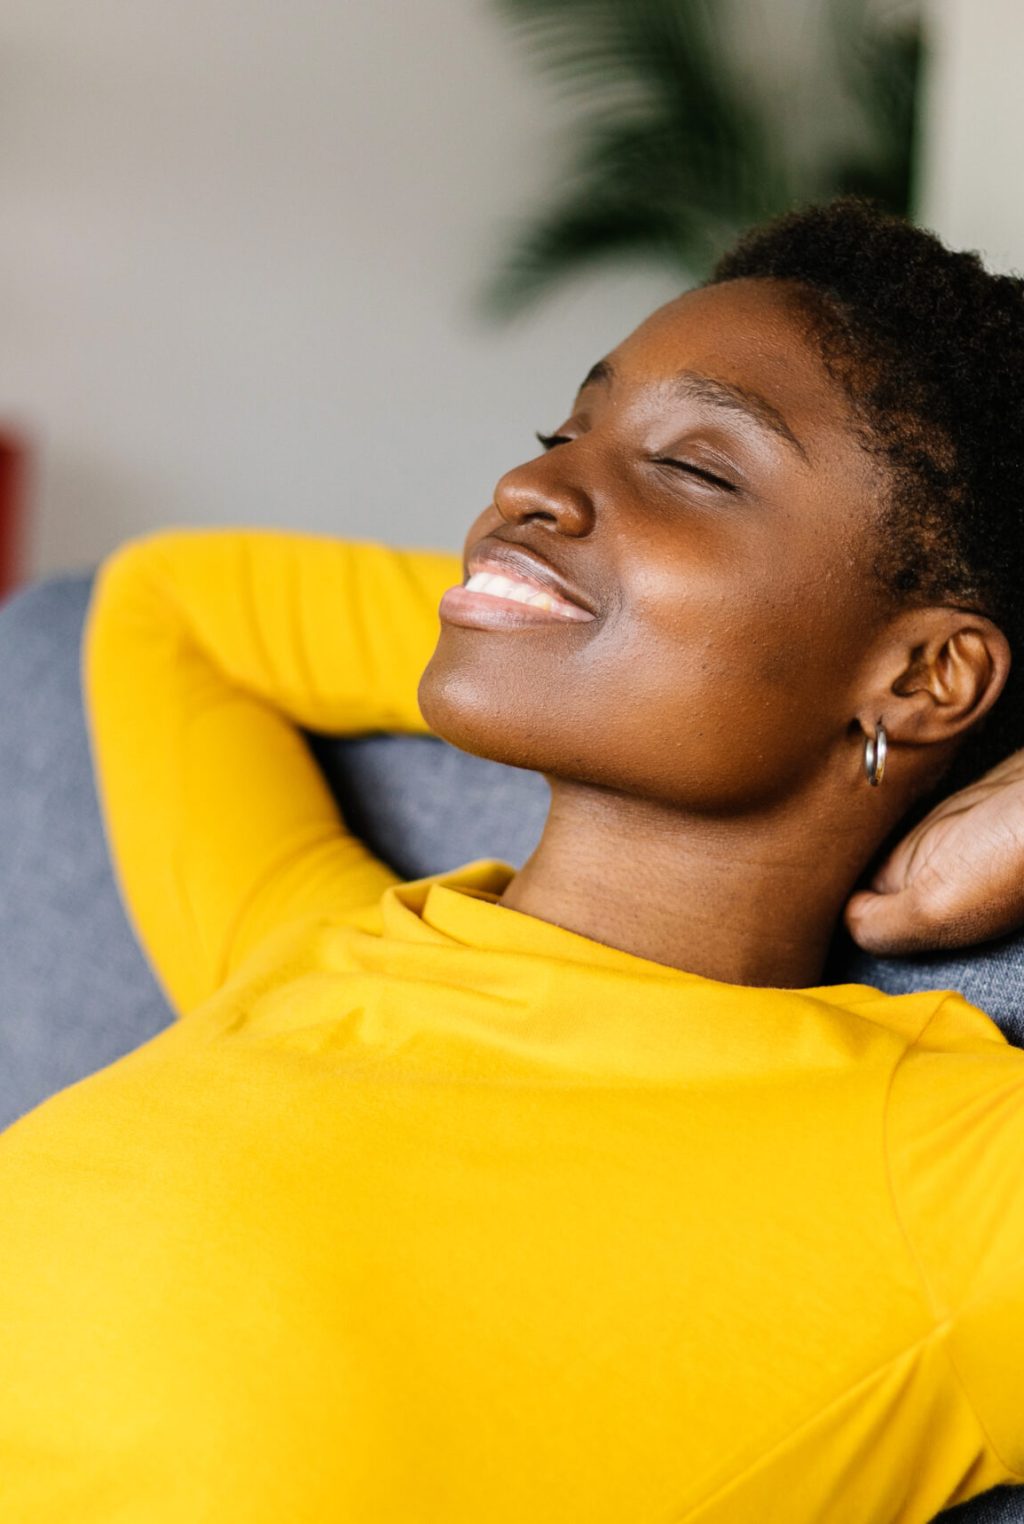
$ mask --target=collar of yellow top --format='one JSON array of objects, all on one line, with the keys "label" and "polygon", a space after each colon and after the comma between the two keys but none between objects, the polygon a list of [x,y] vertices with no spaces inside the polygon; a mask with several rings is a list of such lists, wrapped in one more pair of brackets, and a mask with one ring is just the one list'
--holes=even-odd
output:
[{"label": "collar of yellow top", "polygon": [[[405,965],[396,945],[415,944],[417,954],[431,946],[442,961],[435,969],[440,980],[460,978],[449,954],[460,947],[468,954],[464,978],[478,997],[471,1011],[454,1005],[447,1019],[486,1045],[510,1039],[517,1051],[570,1070],[667,1081],[674,1075],[692,1078],[696,1062],[708,1073],[737,1072],[759,1075],[774,1064],[790,1062],[802,1055],[818,1063],[823,1049],[841,1064],[862,1051],[861,1021],[913,1043],[946,997],[946,992],[924,991],[893,996],[859,983],[784,989],[730,984],[636,956],[501,904],[500,896],[517,871],[501,860],[479,859],[448,872],[390,886],[381,896],[382,936],[393,945],[383,961],[389,971]],[[483,969],[473,955],[484,953]]]},{"label": "collar of yellow top", "polygon": [[566,928],[502,905],[499,898],[518,870],[501,860],[478,859],[448,872],[393,886],[385,893],[414,914],[417,920],[453,941],[477,948],[552,958],[562,961],[680,985],[701,985],[710,990],[812,996],[843,1007],[896,999],[871,986],[855,983],[816,986],[780,991],[767,987],[728,984],[650,960],[594,940]]}]

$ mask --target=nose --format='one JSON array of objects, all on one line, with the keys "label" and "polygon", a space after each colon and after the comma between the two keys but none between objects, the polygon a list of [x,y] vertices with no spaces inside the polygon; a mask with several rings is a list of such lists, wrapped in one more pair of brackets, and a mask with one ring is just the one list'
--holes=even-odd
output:
[{"label": "nose", "polygon": [[564,471],[557,471],[555,457],[564,445],[539,458],[514,468],[503,475],[495,488],[493,502],[504,520],[516,524],[530,520],[546,521],[562,534],[577,537],[586,536],[594,526],[593,502],[584,488],[565,479]]}]

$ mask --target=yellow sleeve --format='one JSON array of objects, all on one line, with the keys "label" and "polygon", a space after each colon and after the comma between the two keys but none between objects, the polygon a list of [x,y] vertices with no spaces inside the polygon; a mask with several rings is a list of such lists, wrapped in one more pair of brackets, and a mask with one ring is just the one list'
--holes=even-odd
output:
[{"label": "yellow sleeve", "polygon": [[417,686],[440,632],[436,609],[445,588],[463,579],[459,555],[268,529],[168,529],[126,541],[99,565],[83,632],[81,672],[94,775],[115,877],[130,921],[171,1004],[181,1015],[221,986],[253,946],[284,921],[323,909],[340,914],[372,902],[397,877],[349,833],[299,727],[334,734],[386,730],[429,733],[417,704]]},{"label": "yellow sleeve", "polygon": [[1024,1050],[1007,1043],[990,1018],[956,993],[941,1003],[918,1044],[903,1059],[894,1077],[889,1109],[889,1153],[896,1203],[937,1318],[946,1323],[943,1333],[948,1359],[992,1452],[1003,1465],[1008,1483],[1024,1482]]}]

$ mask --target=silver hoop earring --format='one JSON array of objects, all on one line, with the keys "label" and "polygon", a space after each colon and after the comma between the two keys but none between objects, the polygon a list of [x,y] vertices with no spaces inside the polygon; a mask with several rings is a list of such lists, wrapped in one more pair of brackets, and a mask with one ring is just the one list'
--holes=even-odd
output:
[{"label": "silver hoop earring", "polygon": [[887,751],[887,738],[885,729],[881,719],[878,720],[875,736],[866,736],[865,741],[864,763],[866,775],[870,786],[877,786],[882,780],[884,774]]}]

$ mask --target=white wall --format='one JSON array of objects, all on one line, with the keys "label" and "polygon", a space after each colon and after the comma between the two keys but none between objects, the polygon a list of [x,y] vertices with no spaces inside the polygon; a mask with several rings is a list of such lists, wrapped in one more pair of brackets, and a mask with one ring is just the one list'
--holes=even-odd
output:
[{"label": "white wall", "polygon": [[979,249],[990,269],[1024,271],[1024,206],[1019,169],[1024,126],[1024,93],[1021,88],[1021,68],[1024,61],[1024,4],[1019,0],[927,0],[934,50],[923,114],[924,131],[917,217],[956,247]]},{"label": "white wall", "polygon": [[558,124],[555,107],[484,0],[89,0],[6,0],[0,14],[0,419],[21,421],[38,436],[42,464],[29,543],[33,575],[89,564],[129,534],[175,522],[264,523],[454,548],[503,471],[535,450],[531,430],[556,426],[587,367],[675,288],[671,280],[636,274],[591,280],[511,329],[484,326],[472,300],[506,227],[543,185]]}]

